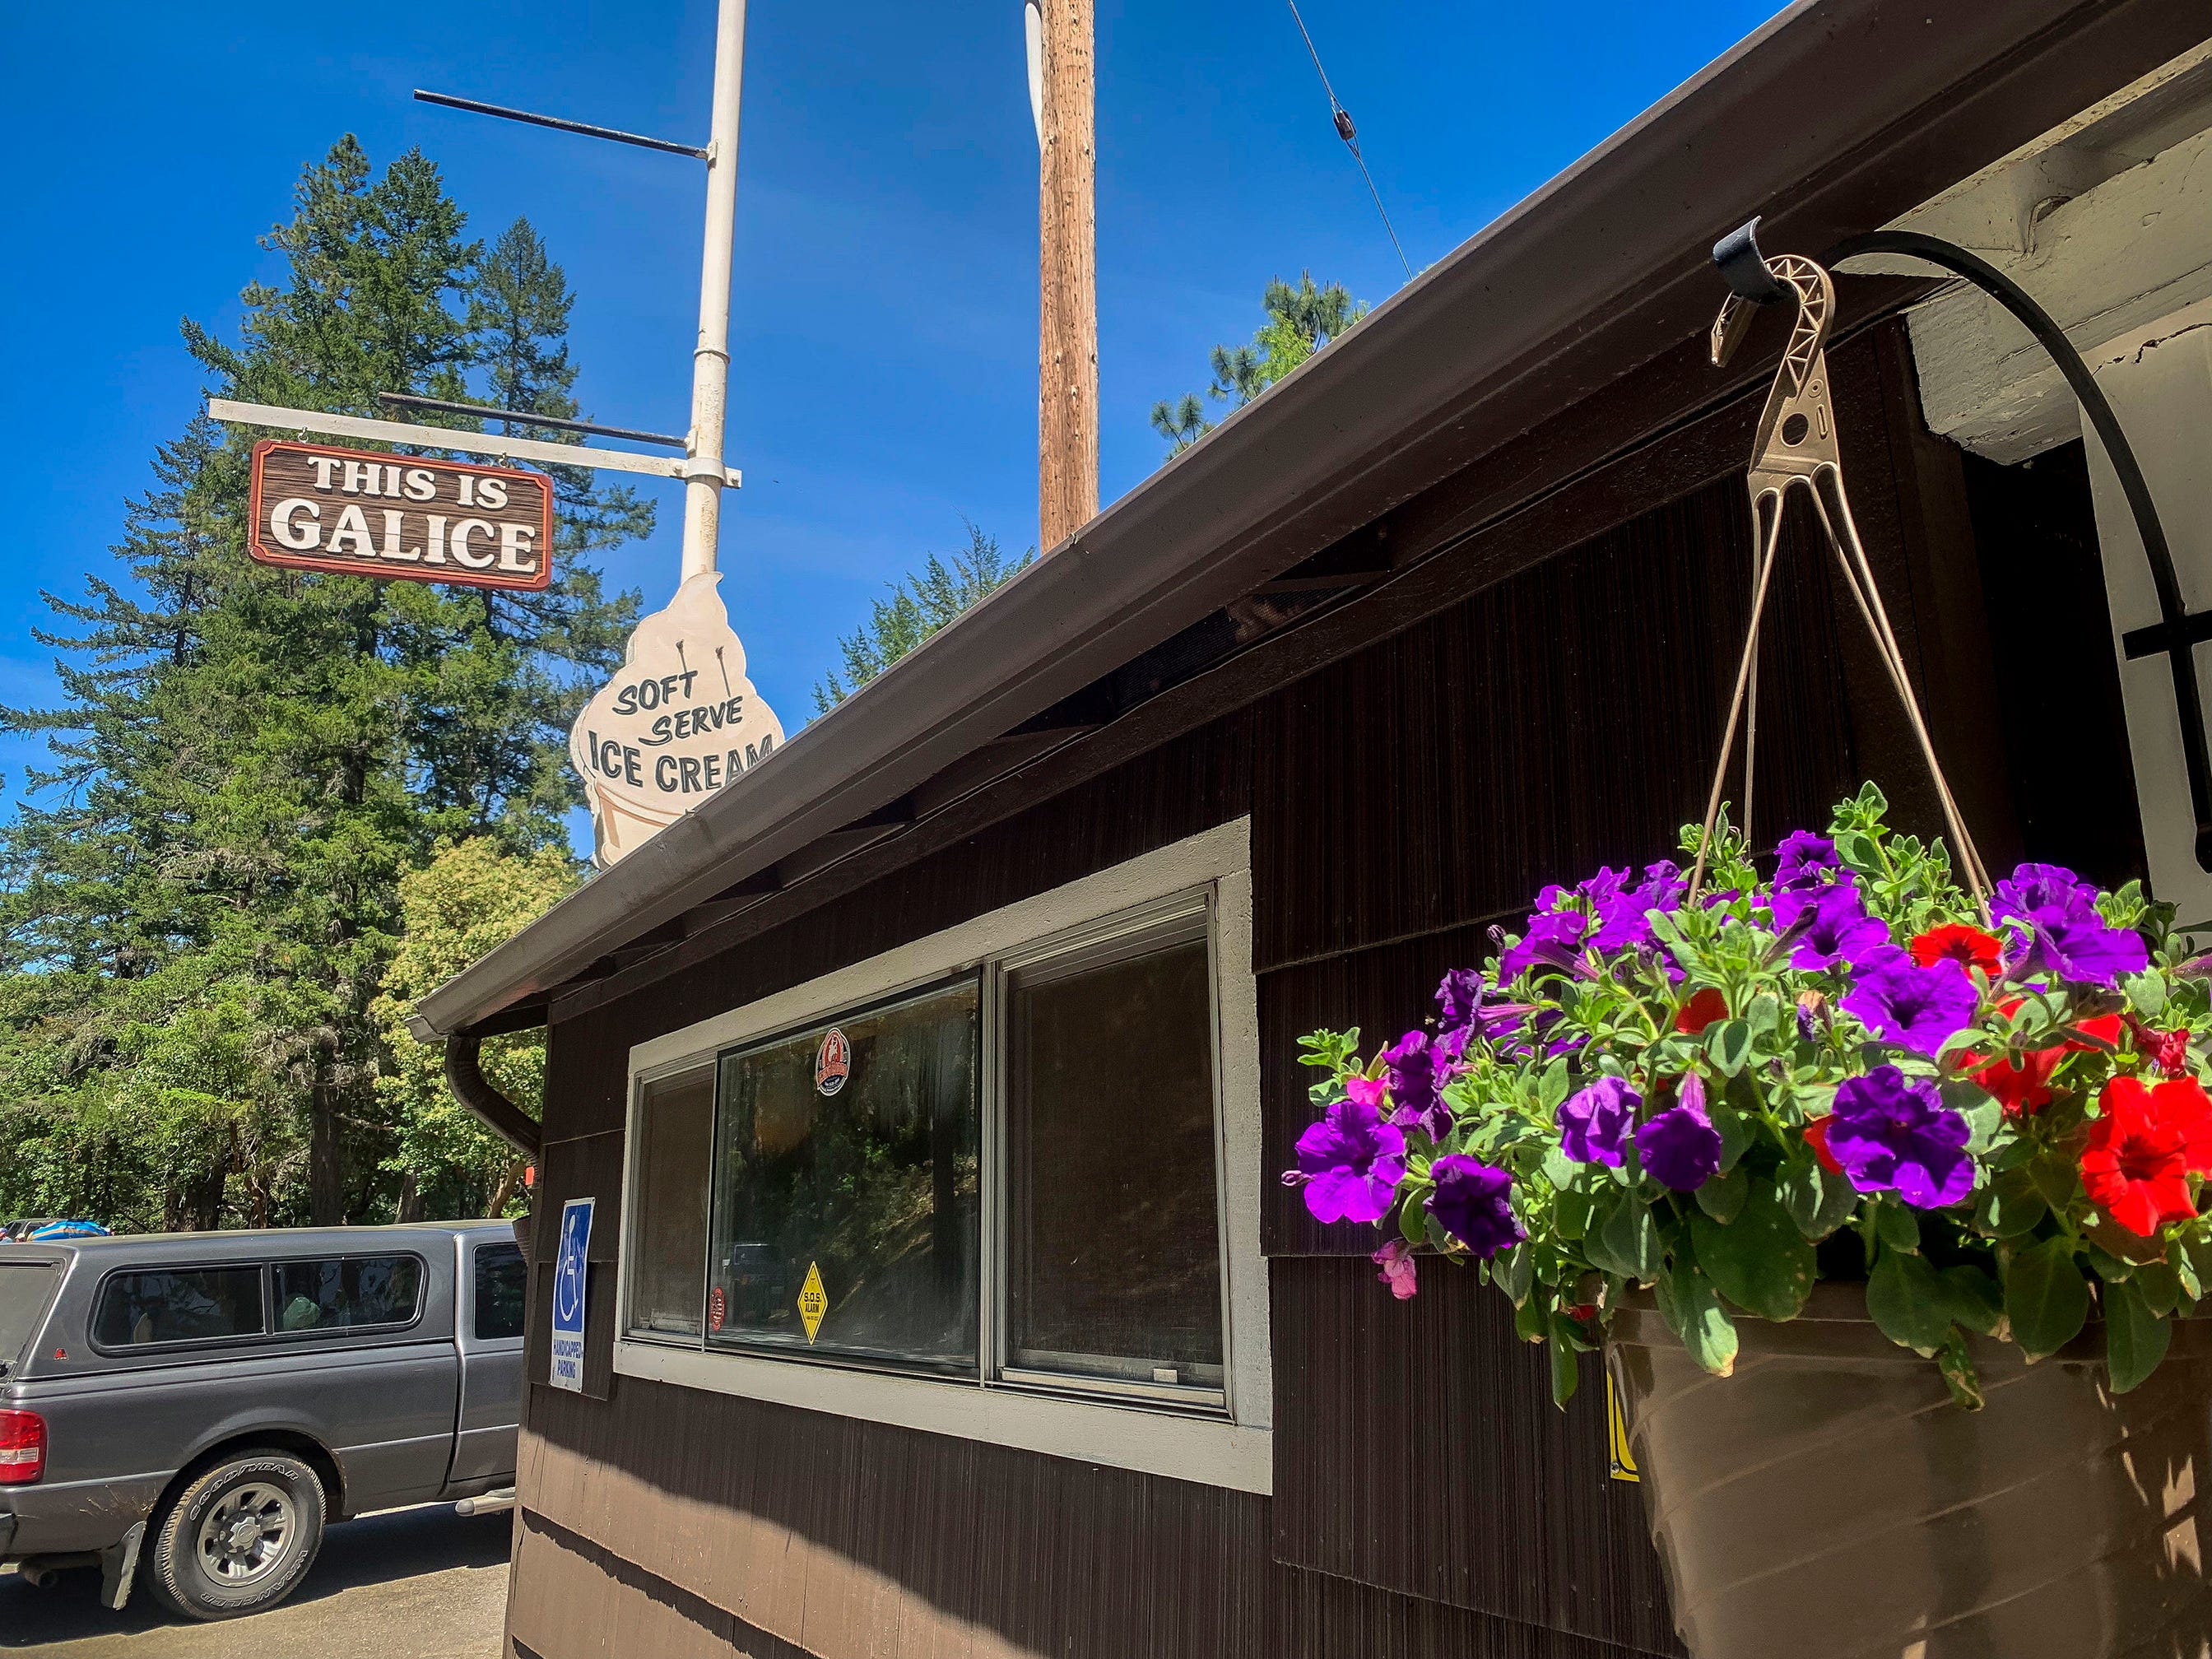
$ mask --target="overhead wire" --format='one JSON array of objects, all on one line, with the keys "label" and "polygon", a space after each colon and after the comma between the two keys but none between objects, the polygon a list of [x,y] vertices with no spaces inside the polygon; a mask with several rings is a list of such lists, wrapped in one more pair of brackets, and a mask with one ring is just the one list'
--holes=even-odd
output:
[{"label": "overhead wire", "polygon": [[1356,125],[1349,111],[1336,97],[1316,46],[1295,0],[1286,0],[1329,101],[1333,124],[1340,137],[1345,143],[1368,186],[1379,216],[1409,281],[1412,275],[1411,267],[1358,143]]}]

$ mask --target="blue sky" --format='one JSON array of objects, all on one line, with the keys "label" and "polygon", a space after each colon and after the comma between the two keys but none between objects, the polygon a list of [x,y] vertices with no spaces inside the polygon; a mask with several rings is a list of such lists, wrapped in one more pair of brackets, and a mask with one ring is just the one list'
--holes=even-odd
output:
[{"label": "blue sky", "polygon": [[[416,85],[703,143],[714,27],[713,0],[461,0],[409,9],[170,2],[0,9],[0,126],[13,159],[4,296],[10,386],[0,416],[15,553],[0,569],[0,702],[42,702],[54,684],[38,596],[110,568],[125,499],[147,487],[147,459],[195,412],[202,385],[177,336],[187,315],[230,336],[243,283],[278,269],[255,238],[283,216],[300,167],[351,131],[380,165],[410,145],[435,159],[479,235],[528,216],[578,294],[572,337],[586,413],[612,423],[683,431],[696,301],[702,180],[695,163],[414,104]],[[754,2],[749,24],[737,234],[730,455],[748,482],[725,509],[722,588],[762,690],[794,731],[812,712],[809,689],[881,585],[961,539],[966,514],[1016,552],[1035,541],[1036,155],[1024,85],[1019,0]],[[1403,281],[1283,0],[1099,0],[1098,49],[1102,488],[1110,501],[1162,459],[1146,415],[1155,399],[1202,387],[1209,347],[1250,335],[1265,282],[1305,270],[1379,303]],[[1482,0],[1304,0],[1305,16],[1416,269],[1440,257],[1771,15],[1775,0],[1594,0],[1574,13]],[[658,606],[673,588],[681,504],[668,484],[655,538],[607,558],[609,577]],[[0,797],[13,799],[31,750],[0,738]]]}]

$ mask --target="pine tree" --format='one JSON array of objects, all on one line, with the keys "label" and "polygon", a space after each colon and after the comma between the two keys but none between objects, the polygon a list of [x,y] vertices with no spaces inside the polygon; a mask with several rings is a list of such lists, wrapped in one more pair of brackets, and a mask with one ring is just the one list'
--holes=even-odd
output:
[{"label": "pine tree", "polygon": [[[74,1194],[135,1225],[211,1218],[336,1220],[390,1212],[392,1123],[379,1113],[374,1080],[392,1063],[374,1006],[403,927],[399,883],[443,842],[489,835],[517,851],[565,848],[564,815],[580,797],[565,763],[565,729],[591,678],[616,665],[636,598],[606,600],[582,556],[642,531],[650,512],[618,491],[594,496],[587,473],[562,482],[565,532],[552,588],[526,598],[258,567],[243,547],[250,432],[220,433],[203,420],[156,457],[156,489],[128,513],[118,575],[51,606],[63,621],[60,707],[7,714],[9,728],[46,734],[56,757],[0,842],[0,1205]],[[428,160],[410,151],[378,174],[350,137],[302,173],[291,219],[264,240],[287,264],[283,282],[249,286],[235,345],[187,323],[185,343],[223,396],[368,414],[386,389],[459,398],[480,363],[505,404],[544,412],[569,397],[566,283],[525,225],[485,255]],[[97,1146],[112,1181],[71,1186],[73,1163]]]},{"label": "pine tree", "polygon": [[[1340,283],[1317,286],[1307,271],[1296,287],[1275,277],[1263,292],[1262,305],[1267,319],[1249,345],[1215,345],[1209,358],[1212,378],[1206,396],[1242,408],[1364,317],[1370,307],[1355,301]],[[1180,400],[1156,402],[1150,416],[1152,427],[1170,442],[1170,457],[1182,452],[1214,428],[1196,393],[1186,393]]]},{"label": "pine tree", "polygon": [[1034,561],[1034,546],[1010,564],[997,540],[965,519],[969,545],[947,561],[933,552],[927,555],[922,568],[890,586],[890,598],[873,601],[868,623],[838,640],[845,674],[831,671],[813,690],[817,713],[825,713]]}]

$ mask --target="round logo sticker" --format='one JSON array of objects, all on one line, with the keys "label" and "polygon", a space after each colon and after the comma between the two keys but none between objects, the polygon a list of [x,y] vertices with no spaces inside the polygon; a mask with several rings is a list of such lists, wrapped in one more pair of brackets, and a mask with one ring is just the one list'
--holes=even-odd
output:
[{"label": "round logo sticker", "polygon": [[832,1028],[823,1037],[818,1050],[815,1074],[815,1084],[818,1093],[825,1097],[835,1095],[845,1085],[850,1073],[849,1042],[842,1030]]},{"label": "round logo sticker", "polygon": [[708,1322],[710,1332],[719,1333],[725,1322],[726,1309],[725,1295],[722,1288],[717,1285],[711,1291],[708,1304]]}]

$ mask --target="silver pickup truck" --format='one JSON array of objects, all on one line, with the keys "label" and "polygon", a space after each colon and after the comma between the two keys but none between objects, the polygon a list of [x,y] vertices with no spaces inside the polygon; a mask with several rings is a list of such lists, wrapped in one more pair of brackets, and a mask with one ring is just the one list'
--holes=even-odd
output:
[{"label": "silver pickup truck", "polygon": [[295,1587],[319,1550],[325,1522],[378,1509],[483,1494],[513,1484],[520,1395],[525,1267],[510,1223],[492,1222],[0,1243],[0,1557],[36,1580],[63,1566],[101,1565],[107,1604],[121,1607],[136,1577],[173,1610],[198,1619],[228,1618],[273,1606]]}]

